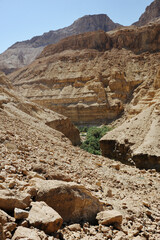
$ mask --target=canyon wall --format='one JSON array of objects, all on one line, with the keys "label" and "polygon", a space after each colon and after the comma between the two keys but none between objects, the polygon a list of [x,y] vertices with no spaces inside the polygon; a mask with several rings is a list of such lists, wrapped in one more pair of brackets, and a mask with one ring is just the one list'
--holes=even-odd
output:
[{"label": "canyon wall", "polygon": [[[40,104],[59,113],[63,114],[71,119],[75,123],[80,125],[87,124],[95,124],[106,123],[116,118],[126,110],[126,108],[133,99],[134,93],[136,96],[136,90],[143,84],[146,94],[148,91],[147,85],[154,81],[159,64],[160,36],[160,25],[156,23],[151,25],[139,28],[131,27],[113,31],[108,34],[102,31],[93,32],[70,37],[60,41],[59,43],[47,46],[39,57],[31,64],[9,75],[10,79],[19,93],[36,103]],[[133,108],[134,103],[129,109]]]}]

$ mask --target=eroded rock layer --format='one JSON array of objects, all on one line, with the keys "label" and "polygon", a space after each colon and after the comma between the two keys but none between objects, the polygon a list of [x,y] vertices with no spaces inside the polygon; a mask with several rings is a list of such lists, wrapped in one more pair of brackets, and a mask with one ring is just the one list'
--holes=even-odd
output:
[{"label": "eroded rock layer", "polygon": [[67,137],[69,138],[74,145],[80,144],[80,138],[78,129],[74,126],[68,118],[49,110],[39,106],[33,103],[29,102],[17,95],[16,96],[11,84],[3,73],[0,73],[0,108],[4,109],[4,111],[11,115],[18,116],[22,118],[28,118],[28,123],[32,119],[35,123],[36,124],[42,124],[47,127],[48,126],[61,132]]},{"label": "eroded rock layer", "polygon": [[101,140],[100,143],[103,155],[120,161],[126,164],[134,164],[138,167],[142,169],[144,168],[147,169],[153,168],[160,171],[160,130],[159,132],[160,126],[160,102],[147,108],[140,113],[136,116],[126,121],[120,126],[104,136]]},{"label": "eroded rock layer", "polygon": [[[91,124],[104,123],[116,118],[124,111],[126,104],[132,100],[133,91],[142,84],[147,86],[148,82],[153,82],[159,65],[160,55],[159,56],[160,44],[160,24],[153,24],[148,26],[137,28],[132,27],[111,32],[107,34],[103,31],[93,32],[67,38],[54,45],[49,45],[42,53],[39,58],[30,65],[15,72],[9,76],[17,90],[29,99],[48,108],[65,115],[71,119],[75,124]],[[146,93],[148,91],[146,86]]]}]

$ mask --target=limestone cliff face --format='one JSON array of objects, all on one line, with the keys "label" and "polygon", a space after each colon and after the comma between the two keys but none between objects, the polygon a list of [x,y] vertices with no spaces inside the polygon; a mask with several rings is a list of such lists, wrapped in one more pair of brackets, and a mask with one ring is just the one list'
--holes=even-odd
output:
[{"label": "limestone cliff face", "polygon": [[138,26],[142,26],[152,21],[154,21],[159,18],[160,18],[160,1],[158,0],[154,0],[146,9],[144,13],[141,16],[138,21],[133,24],[134,25]]},{"label": "limestone cliff face", "polygon": [[[128,118],[130,118],[138,114],[149,107],[157,103],[157,104],[160,103],[160,77],[159,64],[155,64],[155,65],[152,69],[152,73],[150,73],[150,76],[154,74],[154,78],[152,78],[148,77],[134,92],[131,100],[126,109],[126,111]],[[158,53],[158,57],[157,60],[160,61],[160,56]]]},{"label": "limestone cliff face", "polygon": [[157,58],[157,63],[153,64],[149,55],[151,67],[149,75],[145,71],[146,78],[143,83],[138,86],[133,93],[131,101],[126,105],[124,118],[122,124],[106,135],[101,139],[100,143],[102,151],[102,155],[113,159],[118,160],[126,164],[133,165],[139,168],[144,169],[142,168],[149,169],[151,168],[160,171],[160,130],[159,132],[160,126],[160,68],[159,70],[160,55],[158,52],[155,57]]},{"label": "limestone cliff face", "polygon": [[[103,53],[93,50],[76,51],[70,50],[55,55],[52,57],[42,58],[37,60],[33,63],[29,67],[15,73],[10,76],[18,92],[21,92],[24,96],[33,101],[68,117],[76,124],[92,124],[99,123],[114,119],[124,110],[124,105],[135,86],[141,83],[142,79],[138,78],[135,78],[136,71],[138,66],[138,62],[135,66],[136,70],[131,73],[129,69],[131,64],[129,54],[128,56],[128,51],[122,50],[123,51],[114,50],[110,52]],[[127,66],[122,70],[122,66],[126,66],[126,58],[128,58]],[[117,58],[117,61],[115,65],[114,58],[115,54]]]},{"label": "limestone cliff face", "polygon": [[38,125],[38,124],[43,125],[47,127],[48,126],[59,131],[64,134],[67,138],[69,138],[74,145],[80,144],[80,138],[78,129],[74,126],[68,118],[56,113],[52,111],[36,105],[36,104],[30,102],[21,97],[14,91],[12,86],[5,75],[4,74],[0,72],[0,110],[10,115],[24,119],[29,122],[31,121]]},{"label": "limestone cliff face", "polygon": [[26,41],[18,42],[13,45],[3,53],[1,54],[0,55],[0,69],[4,71],[6,74],[10,73],[19,68],[29,64],[39,55],[45,46],[58,42],[59,40],[68,37],[66,36],[70,36],[82,33],[87,32],[99,30],[109,31],[114,29],[120,26],[119,24],[113,22],[107,15],[103,14],[98,14],[100,15],[88,15],[78,19],[71,25],[62,29],[61,29],[54,31],[50,31],[40,36],[33,37],[32,39]]},{"label": "limestone cliff face", "polygon": [[160,141],[160,108],[159,101],[156,103],[149,107],[145,109],[140,113],[131,119],[127,120],[120,126],[104,136],[100,141],[102,151],[102,155],[113,159],[118,160],[126,164],[133,165],[133,164],[142,169],[149,169],[151,168],[160,171],[160,147],[159,149]]},{"label": "limestone cliff face", "polygon": [[[54,45],[48,46],[42,53],[39,58],[35,60],[32,64],[11,74],[10,78],[17,90],[29,99],[33,101],[68,117],[76,124],[91,124],[107,122],[116,118],[123,112],[132,100],[135,101],[132,97],[139,85],[147,85],[148,81],[154,81],[159,63],[159,50],[160,46],[159,29],[160,25],[154,23],[152,27],[136,28],[123,29],[106,34],[105,32],[101,31],[83,34],[65,39]],[[130,112],[132,107],[130,105]],[[146,87],[146,93],[148,92]]]}]

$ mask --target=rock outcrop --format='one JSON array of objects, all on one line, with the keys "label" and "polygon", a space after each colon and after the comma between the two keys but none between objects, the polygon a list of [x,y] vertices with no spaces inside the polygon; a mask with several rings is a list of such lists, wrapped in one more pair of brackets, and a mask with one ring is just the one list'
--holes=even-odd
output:
[{"label": "rock outcrop", "polygon": [[24,209],[28,207],[30,204],[31,198],[30,200],[30,195],[22,192],[23,193],[20,193],[16,191],[11,191],[4,189],[3,191],[1,188],[0,193],[0,209],[1,209],[8,212],[12,212],[14,209],[15,208],[20,208]]},{"label": "rock outcrop", "polygon": [[99,51],[105,51],[113,49],[111,48],[121,49],[126,48],[124,49],[130,50],[137,54],[148,51],[149,52],[154,52],[160,50],[160,42],[159,38],[160,34],[160,23],[152,23],[152,24],[139,28],[132,27],[124,28],[119,29],[105,33],[104,31],[100,31],[85,33],[77,35],[63,39],[56,44],[46,46],[38,58],[40,58],[54,55],[55,53],[59,53],[65,50],[70,50],[95,49]]},{"label": "rock outcrop", "polygon": [[125,122],[117,128],[107,134],[100,140],[100,144],[102,151],[102,155],[111,158],[118,160],[126,164],[132,164],[142,169],[149,169],[151,168],[160,171],[160,130],[159,132],[160,126],[160,107],[159,102],[147,108],[140,113],[136,116]]},{"label": "rock outcrop", "polygon": [[100,202],[95,197],[91,195],[89,191],[82,186],[72,182],[68,183],[63,181],[51,180],[41,180],[37,178],[31,180],[30,184],[36,188],[37,192],[36,196],[35,197],[36,201],[45,201],[45,203],[49,206],[55,209],[62,217],[65,222],[78,222],[85,221],[94,222],[95,220],[96,215],[102,208],[102,206]]},{"label": "rock outcrop", "polygon": [[47,32],[40,36],[33,37],[32,39],[26,41],[18,42],[13,45],[3,53],[0,56],[0,70],[4,71],[7,74],[15,70],[31,63],[41,52],[45,46],[58,42],[59,40],[68,37],[66,36],[70,36],[82,33],[87,32],[99,30],[109,31],[114,29],[120,26],[119,24],[113,22],[107,15],[103,14],[98,14],[100,15],[88,15],[78,19],[71,25],[62,29]]},{"label": "rock outcrop", "polygon": [[120,212],[113,210],[109,210],[111,211],[103,211],[98,213],[96,219],[98,220],[99,224],[106,225],[114,224],[118,223],[116,224],[121,224],[122,222],[122,218],[123,220],[122,214]]},{"label": "rock outcrop", "polygon": [[72,144],[76,145],[80,144],[80,138],[78,129],[74,126],[68,118],[47,109],[45,109],[33,103],[27,101],[21,97],[17,95],[16,96],[11,84],[3,73],[0,73],[0,107],[4,109],[7,112],[16,116],[17,115],[21,116],[21,118],[28,118],[29,122],[31,117],[36,122],[43,122],[43,124],[49,126],[49,127],[61,132],[68,138],[71,140]]},{"label": "rock outcrop", "polygon": [[60,228],[63,222],[63,220],[61,216],[52,208],[48,206],[45,202],[33,202],[31,205],[32,207],[29,213],[28,220],[30,225],[42,230],[47,234],[52,234],[58,231]]},{"label": "rock outcrop", "polygon": [[47,235],[43,232],[36,229],[30,229],[25,227],[19,226],[15,232],[13,236],[12,240],[27,239],[28,240],[28,239],[35,240],[47,239]]},{"label": "rock outcrop", "polygon": [[9,75],[10,80],[12,81],[18,92],[34,102],[51,109],[70,118],[75,124],[96,124],[105,123],[116,118],[124,111],[126,103],[130,102],[133,91],[141,84],[147,81],[147,79],[153,80],[156,75],[156,68],[158,68],[160,44],[159,40],[160,24],[152,24],[152,26],[146,26],[142,28],[138,28],[132,27],[113,31],[108,34],[102,31],[87,33],[72,37],[67,38],[54,45],[47,46],[37,60],[27,67],[21,69]]},{"label": "rock outcrop", "polygon": [[144,13],[141,16],[138,21],[133,24],[134,25],[138,26],[142,26],[152,21],[155,21],[160,18],[160,1],[158,0],[154,0],[146,9]]}]

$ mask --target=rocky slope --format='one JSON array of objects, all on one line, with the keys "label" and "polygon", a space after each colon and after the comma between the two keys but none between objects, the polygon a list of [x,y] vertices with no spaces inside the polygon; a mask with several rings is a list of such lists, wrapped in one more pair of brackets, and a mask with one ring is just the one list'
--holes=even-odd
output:
[{"label": "rocky slope", "polygon": [[154,0],[146,9],[144,13],[141,16],[138,21],[133,24],[134,25],[138,26],[142,26],[152,21],[154,21],[160,18],[160,1],[158,0]]},{"label": "rocky slope", "polygon": [[114,29],[120,26],[120,25],[113,22],[107,15],[103,14],[98,14],[100,15],[88,15],[78,19],[73,24],[68,27],[54,31],[47,32],[40,36],[33,37],[32,39],[25,41],[21,42],[17,42],[4,52],[5,53],[0,54],[0,69],[6,73],[9,73],[32,62],[41,52],[45,46],[58,42],[59,40],[64,38],[68,36],[79,34],[85,32],[95,31],[100,29],[105,31],[109,31]]},{"label": "rocky slope", "polygon": [[42,124],[43,121],[44,128],[48,126],[61,132],[67,137],[69,138],[74,145],[80,144],[80,138],[78,129],[74,126],[68,118],[47,109],[45,109],[33,103],[27,101],[14,93],[13,88],[11,84],[3,73],[0,72],[0,106],[3,110],[4,111],[14,116],[19,116],[19,118],[28,118],[28,122],[29,122],[31,118],[35,123],[36,124]]},{"label": "rocky slope", "polygon": [[146,95],[148,91],[147,84],[154,81],[159,64],[160,57],[159,53],[160,47],[160,24],[154,22],[154,24],[140,28],[131,27],[113,31],[107,33],[100,31],[83,34],[67,38],[56,44],[50,45],[45,48],[39,58],[30,65],[11,74],[9,77],[18,91],[31,100],[46,107],[63,114],[69,117],[75,124],[89,124],[104,123],[116,118],[126,109],[126,105],[132,100],[133,90],[135,95],[137,87],[143,85],[146,90],[144,90]]},{"label": "rocky slope", "polygon": [[13,91],[9,82],[5,82],[4,75],[1,78],[1,95],[4,100],[6,93],[10,102],[6,99],[0,106],[0,204],[0,237],[2,240],[11,239],[15,240],[20,239],[45,240],[62,239],[70,240],[74,239],[93,240],[109,239],[134,240],[158,239],[160,234],[160,210],[159,205],[160,197],[159,192],[160,178],[160,174],[154,170],[142,170],[99,156],[92,155],[72,145],[70,141],[59,132],[47,126],[42,119],[35,118],[27,113],[20,114],[20,109],[16,106],[23,104],[18,96],[15,100],[16,95]]}]

